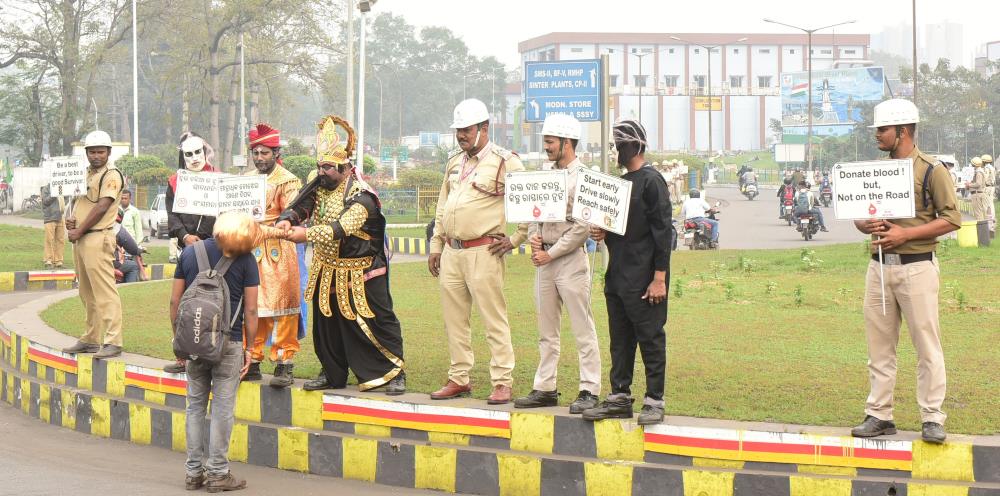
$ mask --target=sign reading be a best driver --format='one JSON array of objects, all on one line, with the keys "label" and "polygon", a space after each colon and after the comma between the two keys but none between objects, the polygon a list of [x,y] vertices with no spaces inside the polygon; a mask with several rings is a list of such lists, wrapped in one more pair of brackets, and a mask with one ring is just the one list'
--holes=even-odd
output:
[{"label": "sign reading be a best driver", "polygon": [[885,160],[842,163],[837,163],[833,168],[833,190],[835,213],[837,219],[850,220],[912,218],[915,214],[913,167],[911,159]]}]

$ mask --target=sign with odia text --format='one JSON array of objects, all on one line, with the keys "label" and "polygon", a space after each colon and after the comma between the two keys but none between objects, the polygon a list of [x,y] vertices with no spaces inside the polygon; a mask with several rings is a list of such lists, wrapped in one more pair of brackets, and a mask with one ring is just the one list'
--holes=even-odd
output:
[{"label": "sign with odia text", "polygon": [[49,174],[50,178],[49,183],[51,196],[82,195],[86,193],[86,181],[89,164],[86,158],[81,156],[62,156],[60,157],[52,157],[43,161],[42,166]]},{"label": "sign with odia text", "polygon": [[913,164],[911,159],[851,162],[835,164],[832,171],[832,182],[835,217],[842,220],[914,218],[916,205],[914,194]]},{"label": "sign with odia text", "polygon": [[176,212],[196,215],[215,216],[227,211],[238,210],[250,214],[257,220],[263,220],[266,204],[266,176],[257,174],[249,175],[235,175],[206,172],[198,173],[182,170],[177,172],[177,184],[173,207]]},{"label": "sign with odia text", "polygon": [[630,181],[599,172],[584,168],[579,168],[576,187],[573,193],[574,203],[572,213],[572,217],[599,228],[622,235],[626,232],[630,194],[632,186]]},{"label": "sign with odia text", "polygon": [[567,206],[567,175],[566,170],[551,170],[549,171],[517,172],[507,173],[505,179],[505,211],[507,222],[519,223],[524,222],[560,222],[566,220]]}]

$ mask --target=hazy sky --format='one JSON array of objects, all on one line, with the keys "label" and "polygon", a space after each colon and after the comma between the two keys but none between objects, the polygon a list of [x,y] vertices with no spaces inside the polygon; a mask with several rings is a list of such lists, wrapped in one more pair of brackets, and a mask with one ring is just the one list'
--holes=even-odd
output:
[{"label": "hazy sky", "polygon": [[[879,33],[884,26],[910,22],[912,0],[828,0],[824,2],[801,0],[698,0],[681,2],[676,0],[379,0],[374,10],[392,12],[405,17],[409,23],[419,26],[444,25],[459,35],[477,56],[495,55],[507,65],[519,65],[517,42],[555,31],[688,33],[693,32],[746,32],[789,33],[795,30],[761,21],[765,17],[809,29],[852,19],[858,20],[855,24],[838,27],[836,32],[871,34]],[[948,20],[964,26],[963,66],[970,64],[973,51],[987,41],[1000,40],[1000,0],[916,0],[918,32],[924,24]]]}]

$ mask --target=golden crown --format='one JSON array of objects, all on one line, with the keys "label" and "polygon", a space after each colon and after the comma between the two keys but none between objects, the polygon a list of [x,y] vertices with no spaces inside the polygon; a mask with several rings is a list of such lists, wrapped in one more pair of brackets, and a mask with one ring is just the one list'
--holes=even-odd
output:
[{"label": "golden crown", "polygon": [[[327,115],[318,122],[318,132],[316,138],[317,163],[325,163],[344,164],[349,162],[354,150],[356,142],[356,136],[354,130],[343,118],[333,115]],[[344,141],[337,129],[338,125],[348,135]]]}]

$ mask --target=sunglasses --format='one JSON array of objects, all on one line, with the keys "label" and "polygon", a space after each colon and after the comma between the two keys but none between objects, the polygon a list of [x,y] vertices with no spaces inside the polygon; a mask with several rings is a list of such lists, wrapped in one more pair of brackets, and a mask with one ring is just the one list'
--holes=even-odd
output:
[{"label": "sunglasses", "polygon": [[322,164],[318,165],[318,167],[322,172],[327,172],[331,170],[332,169],[339,169],[339,165],[333,164]]},{"label": "sunglasses", "polygon": [[187,151],[183,152],[185,157],[189,157],[189,158],[197,155],[201,155],[203,152],[202,148],[197,150],[191,151]]}]

